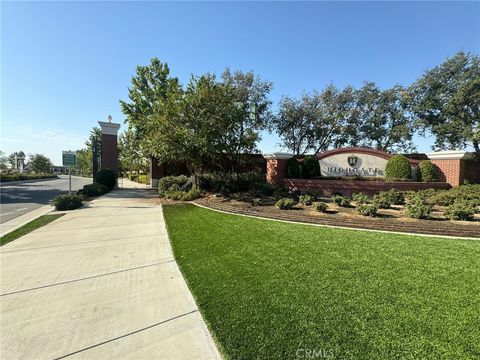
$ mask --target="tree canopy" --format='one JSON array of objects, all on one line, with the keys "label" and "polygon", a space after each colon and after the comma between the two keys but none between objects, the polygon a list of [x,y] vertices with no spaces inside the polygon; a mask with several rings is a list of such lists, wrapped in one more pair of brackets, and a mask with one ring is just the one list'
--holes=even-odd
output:
[{"label": "tree canopy", "polygon": [[443,150],[454,149],[465,149],[470,145],[480,156],[480,57],[470,53],[460,52],[443,63],[427,71],[410,87],[412,111],[416,119],[416,124],[423,135],[427,130],[435,136],[435,149]]}]

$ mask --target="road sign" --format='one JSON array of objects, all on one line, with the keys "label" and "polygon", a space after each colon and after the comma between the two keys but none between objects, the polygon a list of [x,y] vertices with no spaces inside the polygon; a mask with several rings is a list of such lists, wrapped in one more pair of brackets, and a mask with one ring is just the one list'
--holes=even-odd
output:
[{"label": "road sign", "polygon": [[72,151],[63,151],[62,154],[63,166],[67,167],[72,166],[76,166],[77,159],[76,154],[76,152]]}]

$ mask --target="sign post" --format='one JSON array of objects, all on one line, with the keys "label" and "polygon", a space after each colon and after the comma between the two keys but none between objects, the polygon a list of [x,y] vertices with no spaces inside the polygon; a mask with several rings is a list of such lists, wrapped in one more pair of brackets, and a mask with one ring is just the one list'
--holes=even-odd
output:
[{"label": "sign post", "polygon": [[76,166],[77,161],[76,152],[74,151],[64,151],[63,150],[62,155],[63,166],[66,167],[68,166],[69,180],[69,188],[68,195],[72,194],[71,193],[71,166]]}]

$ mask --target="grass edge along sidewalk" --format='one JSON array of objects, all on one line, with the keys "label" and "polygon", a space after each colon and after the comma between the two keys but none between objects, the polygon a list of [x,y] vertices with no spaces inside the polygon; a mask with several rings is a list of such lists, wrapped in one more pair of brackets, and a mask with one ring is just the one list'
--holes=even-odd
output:
[{"label": "grass edge along sidewalk", "polygon": [[372,232],[275,222],[221,213],[191,205],[164,205],[164,216],[175,257],[209,328],[225,358],[239,359],[266,358],[276,359],[295,358],[307,352],[334,354],[335,358],[356,359],[387,358],[445,358],[468,359],[480,356],[480,330],[477,325],[480,300],[476,295],[480,292],[480,244],[475,241]]},{"label": "grass edge along sidewalk", "polygon": [[59,214],[51,214],[43,215],[31,221],[17,229],[10,232],[0,238],[0,247],[23,236],[39,228],[48,224],[64,215],[63,213]]}]

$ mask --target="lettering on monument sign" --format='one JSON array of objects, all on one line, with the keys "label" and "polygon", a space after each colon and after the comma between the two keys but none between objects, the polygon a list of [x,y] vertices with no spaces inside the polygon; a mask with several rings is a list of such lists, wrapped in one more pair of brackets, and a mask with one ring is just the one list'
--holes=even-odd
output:
[{"label": "lettering on monument sign", "polygon": [[336,154],[323,158],[319,160],[321,172],[321,176],[334,177],[352,176],[375,177],[383,177],[384,175],[387,160],[381,157],[369,154],[347,154],[343,153],[341,154]]}]

